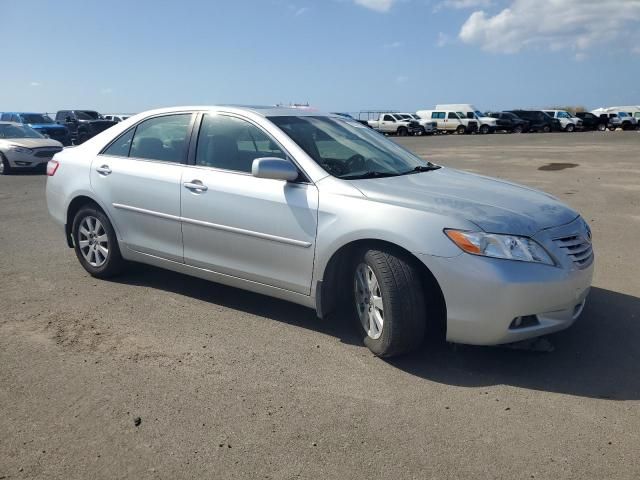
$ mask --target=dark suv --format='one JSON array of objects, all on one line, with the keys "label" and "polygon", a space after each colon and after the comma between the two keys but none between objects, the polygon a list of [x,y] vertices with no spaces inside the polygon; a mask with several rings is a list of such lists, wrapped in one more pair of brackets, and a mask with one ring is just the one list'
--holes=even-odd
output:
[{"label": "dark suv", "polygon": [[117,122],[104,119],[98,112],[90,110],[63,110],[57,112],[55,120],[59,124],[66,126],[71,134],[71,137],[74,144],[80,144],[99,133],[116,124]]},{"label": "dark suv", "polygon": [[487,112],[485,115],[496,119],[496,130],[501,130],[516,133],[521,133],[529,131],[530,126],[530,122],[519,117],[513,113],[509,112]]},{"label": "dark suv", "polygon": [[603,131],[607,129],[608,123],[608,115],[602,115],[598,116],[592,113],[588,112],[576,112],[575,116],[583,121],[583,126],[584,130],[594,130]]},{"label": "dark suv", "polygon": [[562,127],[559,120],[551,117],[542,111],[530,110],[513,110],[508,112],[512,113],[520,118],[529,121],[531,131],[543,132],[547,133],[553,131],[561,131]]}]

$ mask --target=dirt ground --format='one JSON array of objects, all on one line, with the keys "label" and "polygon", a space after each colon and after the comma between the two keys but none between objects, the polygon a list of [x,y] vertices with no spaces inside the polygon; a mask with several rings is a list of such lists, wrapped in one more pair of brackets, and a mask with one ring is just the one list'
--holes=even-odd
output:
[{"label": "dirt ground", "polygon": [[377,359],[361,344],[356,329],[342,319],[319,321],[310,309],[150,267],[136,266],[115,281],[95,281],[84,272],[46,211],[43,175],[13,175],[0,178],[0,479],[174,479],[178,478],[349,479],[640,479],[640,177],[640,132],[595,133],[418,137],[397,140],[435,163],[504,178],[549,191],[582,212],[593,228],[597,264],[593,289],[581,320],[571,329],[549,337],[555,351],[544,353],[497,348],[441,345],[392,361]]}]

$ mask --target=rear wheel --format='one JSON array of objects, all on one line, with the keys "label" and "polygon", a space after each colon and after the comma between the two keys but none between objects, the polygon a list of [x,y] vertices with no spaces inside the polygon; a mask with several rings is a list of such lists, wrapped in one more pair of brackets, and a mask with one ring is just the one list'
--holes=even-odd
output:
[{"label": "rear wheel", "polygon": [[602,123],[601,123],[597,125],[597,130],[600,131],[605,131],[606,129],[606,124]]},{"label": "rear wheel", "polygon": [[548,133],[552,130],[551,129],[549,125],[544,125],[542,129],[542,130],[544,133]]},{"label": "rear wheel", "polygon": [[479,133],[482,134],[488,134],[490,129],[488,125],[481,125],[480,130],[479,128]]},{"label": "rear wheel", "polygon": [[608,127],[611,132],[612,130],[612,132],[616,130],[616,127],[615,126],[612,126]]},{"label": "rear wheel", "polygon": [[513,128],[512,132],[515,133],[522,133],[523,131],[523,127],[521,125],[517,125]]},{"label": "rear wheel", "polygon": [[426,322],[426,314],[425,301],[419,273],[409,261],[391,251],[368,249],[360,252],[356,257],[353,268],[353,286],[356,313],[362,329],[365,345],[377,356],[388,357],[409,352],[420,346],[424,338]]},{"label": "rear wheel", "polygon": [[0,153],[0,175],[7,175],[11,173],[11,166],[10,166],[8,161],[4,155]]},{"label": "rear wheel", "polygon": [[123,270],[125,263],[121,255],[115,232],[109,220],[103,212],[91,205],[80,209],[74,219],[72,229],[75,253],[83,268],[91,275],[98,278],[108,278],[116,275]]},{"label": "rear wheel", "polygon": [[399,136],[403,136],[403,137],[408,135],[408,131],[407,128],[403,127],[399,127],[397,131],[397,135]]}]

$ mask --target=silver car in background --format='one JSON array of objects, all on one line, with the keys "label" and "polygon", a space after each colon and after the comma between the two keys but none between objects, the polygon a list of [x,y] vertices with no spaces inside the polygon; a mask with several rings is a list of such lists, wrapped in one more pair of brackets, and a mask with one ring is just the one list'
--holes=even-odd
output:
[{"label": "silver car in background", "polygon": [[142,262],[287,300],[316,309],[319,318],[332,314],[359,320],[365,344],[378,356],[393,356],[417,348],[426,337],[442,334],[451,342],[485,345],[512,342],[569,328],[582,311],[591,284],[594,258],[589,227],[579,214],[550,195],[529,188],[432,164],[423,160],[360,123],[347,118],[299,109],[219,106],[169,108],[142,113],[120,123],[77,147],[57,154],[48,166],[47,199],[49,210],[83,267],[92,275],[102,279],[121,272],[127,261]]},{"label": "silver car in background", "polygon": [[63,149],[62,143],[48,138],[42,135],[27,125],[11,122],[0,122],[0,175],[7,174],[17,170],[43,168],[52,157]]}]

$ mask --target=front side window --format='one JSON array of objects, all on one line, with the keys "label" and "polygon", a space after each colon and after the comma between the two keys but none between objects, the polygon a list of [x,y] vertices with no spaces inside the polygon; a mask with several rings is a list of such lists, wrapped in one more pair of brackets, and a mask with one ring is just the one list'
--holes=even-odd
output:
[{"label": "front side window", "polygon": [[152,118],[142,122],[136,127],[131,144],[130,156],[137,158],[179,163],[185,158],[187,138],[191,120],[191,114],[177,114]]},{"label": "front side window", "polygon": [[383,117],[383,121],[388,121],[393,122],[395,121],[393,117],[390,115],[386,115]]},{"label": "front side window", "polygon": [[127,132],[116,139],[102,154],[123,157],[127,157],[128,158],[135,129],[134,127]]},{"label": "front side window", "polygon": [[196,165],[247,173],[251,173],[253,161],[258,158],[271,157],[286,158],[286,154],[270,137],[257,127],[246,121],[238,118],[222,115],[205,115],[202,120],[196,148]]},{"label": "front side window", "polygon": [[102,117],[97,113],[99,112],[91,111],[76,111],[76,117],[80,120],[94,120],[99,119]]},{"label": "front side window", "polygon": [[449,112],[448,115],[448,119],[459,119],[458,115],[454,112]]},{"label": "front side window", "polygon": [[348,179],[367,178],[377,176],[390,176],[406,174],[431,165],[373,130],[354,121],[322,116],[275,116],[268,118],[285,133],[327,172],[339,178]]}]

